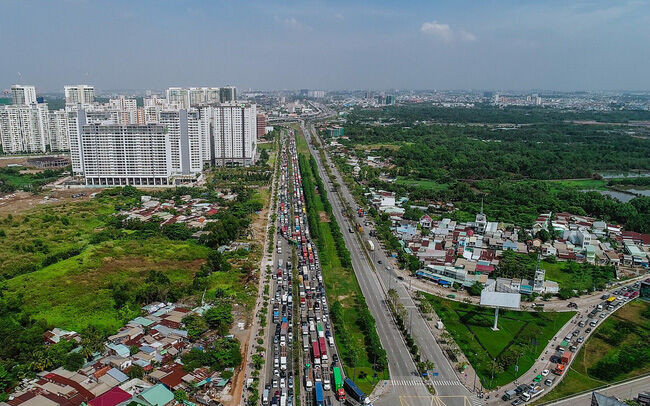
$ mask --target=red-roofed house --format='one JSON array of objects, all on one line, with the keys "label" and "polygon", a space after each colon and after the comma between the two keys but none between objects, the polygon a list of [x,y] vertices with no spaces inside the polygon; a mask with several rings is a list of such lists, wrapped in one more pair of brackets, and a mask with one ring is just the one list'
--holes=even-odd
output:
[{"label": "red-roofed house", "polygon": [[121,403],[128,400],[132,397],[130,394],[118,387],[115,387],[87,403],[90,406],[116,406]]}]

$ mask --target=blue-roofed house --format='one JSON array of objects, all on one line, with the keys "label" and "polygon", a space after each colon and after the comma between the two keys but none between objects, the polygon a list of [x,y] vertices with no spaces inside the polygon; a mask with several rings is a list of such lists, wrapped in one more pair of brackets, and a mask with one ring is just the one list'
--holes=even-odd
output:
[{"label": "blue-roofed house", "polygon": [[112,368],[106,373],[117,380],[120,384],[129,380],[130,378],[125,374],[123,372],[116,368]]},{"label": "blue-roofed house", "polygon": [[122,344],[116,344],[108,343],[107,347],[112,355],[115,355],[121,357],[125,357],[125,358],[130,356],[130,351],[128,347]]},{"label": "blue-roofed house", "polygon": [[174,397],[173,393],[166,388],[163,384],[158,384],[154,386],[145,390],[131,400],[137,403],[144,406],[165,406],[170,405],[174,403]]}]

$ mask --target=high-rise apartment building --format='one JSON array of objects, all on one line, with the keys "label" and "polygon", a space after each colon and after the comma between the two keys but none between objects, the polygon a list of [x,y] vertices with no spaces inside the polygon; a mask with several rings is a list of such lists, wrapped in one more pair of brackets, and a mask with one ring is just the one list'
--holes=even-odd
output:
[{"label": "high-rise apartment building", "polygon": [[85,177],[87,185],[116,185],[161,186],[193,181],[199,177],[203,168],[203,134],[198,110],[194,109],[167,110],[160,113],[160,122],[156,124],[124,124],[115,120],[115,110],[96,108],[87,110],[68,111],[68,126],[70,138],[70,153],[74,175]]},{"label": "high-rise apartment building", "polygon": [[222,95],[222,88],[214,87],[191,87],[189,88],[173,87],[167,89],[167,100],[170,107],[179,109],[183,108],[187,109],[191,107],[198,107],[202,105],[221,102],[225,96],[229,100],[235,100],[228,97],[235,97],[235,88],[233,87],[228,88]]},{"label": "high-rise apartment building", "polygon": [[233,102],[237,100],[236,93],[236,87],[232,86],[226,86],[220,88],[220,102],[223,103],[229,102]]},{"label": "high-rise apartment building", "polygon": [[11,86],[12,100],[14,105],[31,105],[37,103],[35,87],[33,86],[25,86],[16,84]]},{"label": "high-rise apartment building", "polygon": [[257,147],[257,127],[256,122],[257,114],[256,105],[231,103],[225,103],[213,107],[212,112],[212,132],[213,154],[212,158],[215,165],[226,166],[245,166],[254,164]]},{"label": "high-rise apartment building", "polygon": [[190,102],[189,91],[187,88],[175,87],[171,87],[166,90],[167,101],[170,108],[181,109],[186,109],[190,107]]},{"label": "high-rise apartment building", "polygon": [[265,136],[266,132],[266,117],[264,113],[257,113],[256,120],[257,131],[257,135],[258,139]]},{"label": "high-rise apartment building", "polygon": [[53,111],[49,111],[48,116],[48,127],[49,143],[51,151],[65,151],[69,150],[69,142],[68,113],[64,110],[55,110]]},{"label": "high-rise apartment building", "polygon": [[155,186],[170,185],[171,172],[171,158],[169,136],[163,126],[158,124],[138,125],[103,124],[87,124],[82,127],[81,138],[81,146],[85,180],[87,185],[107,186],[118,185]]},{"label": "high-rise apartment building", "polygon": [[67,85],[69,86],[64,86],[64,90],[66,105],[87,104],[91,104],[94,102],[95,92],[94,86],[84,85]]},{"label": "high-rise apartment building", "polygon": [[[3,153],[33,153],[46,152],[49,141],[48,120],[48,108],[46,104],[35,104],[18,104],[3,106],[0,107],[0,140]],[[28,91],[20,96],[18,101],[31,101],[30,97],[31,92]],[[23,100],[21,97],[27,95]]]},{"label": "high-rise apartment building", "polygon": [[160,115],[160,124],[164,127],[169,138],[171,157],[171,169],[174,174],[186,176],[201,173],[203,166],[203,148],[204,144],[203,139],[205,135],[203,134],[198,110],[194,109],[187,110],[183,109],[179,110],[162,111]]}]

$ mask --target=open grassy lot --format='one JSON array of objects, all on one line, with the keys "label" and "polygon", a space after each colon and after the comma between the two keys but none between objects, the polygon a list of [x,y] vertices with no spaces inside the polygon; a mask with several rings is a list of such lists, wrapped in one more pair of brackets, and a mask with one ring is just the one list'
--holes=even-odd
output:
[{"label": "open grassy lot", "polygon": [[49,324],[64,328],[79,331],[89,324],[93,324],[107,331],[113,331],[122,326],[123,321],[114,306],[109,284],[118,281],[126,281],[130,284],[139,284],[150,270],[161,270],[173,283],[184,284],[191,283],[193,275],[204,261],[208,248],[189,242],[172,241],[165,238],[153,238],[144,241],[132,240],[109,241],[90,247],[80,254],[66,260],[55,263],[38,271],[18,276],[6,282],[7,294],[23,294],[25,307],[36,319],[45,319]]},{"label": "open grassy lot", "polygon": [[[149,271],[161,271],[181,292],[189,292],[196,272],[205,261],[210,249],[193,239],[173,240],[158,234],[147,237],[95,240],[96,235],[108,227],[120,206],[131,204],[136,197],[99,195],[93,199],[64,204],[40,206],[15,216],[8,215],[0,219],[0,269],[5,297],[22,297],[22,308],[37,320],[45,320],[48,325],[79,331],[91,323],[105,331],[114,331],[124,323],[125,317],[115,306],[110,285],[121,281],[135,290],[146,280]],[[252,244],[250,253],[243,251],[226,255],[232,266],[231,271],[213,273],[208,277],[206,299],[210,299],[217,289],[249,310],[254,302],[256,260],[261,257],[261,247]],[[253,194],[252,199],[266,205],[268,201],[268,189],[263,188]],[[193,305],[195,297],[185,298]],[[124,230],[126,236],[134,231]]]},{"label": "open grassy lot", "polygon": [[438,191],[446,190],[448,187],[448,185],[444,183],[439,183],[435,181],[431,180],[422,179],[416,180],[418,179],[410,179],[403,177],[398,177],[395,183],[401,185],[412,186],[429,190]]},{"label": "open grassy lot", "polygon": [[[650,352],[647,345],[650,334],[650,303],[638,299],[619,309],[597,328],[578,353],[566,376],[557,387],[540,401],[547,402],[585,390],[641,375],[650,372],[650,364],[647,353]],[[598,363],[612,358],[630,365],[627,371],[614,366],[615,362],[605,365],[606,371],[612,371],[611,376],[602,376],[597,367]],[[646,356],[635,357],[631,362],[624,361],[625,353],[625,348],[630,346],[645,348]]]},{"label": "open grassy lot", "polygon": [[[494,310],[477,306],[442,299],[425,293],[424,298],[432,304],[436,312],[455,341],[477,371],[483,385],[487,388],[493,388],[510,382],[528,370],[543,350],[546,344],[555,334],[575,313],[571,312],[522,312],[501,310],[498,325],[499,331],[491,331],[494,319]],[[497,367],[492,365],[492,359],[497,359]],[[519,370],[515,373],[515,366],[518,362]],[[494,368],[494,379],[490,378]]]},{"label": "open grassy lot", "polygon": [[103,227],[111,214],[115,212],[116,198],[97,198],[90,201],[78,202],[71,204],[38,207],[22,215],[16,216],[10,215],[0,219],[0,272],[5,280],[17,275],[34,271],[41,268],[43,261],[50,255],[77,248],[82,248],[87,245],[94,230]]}]

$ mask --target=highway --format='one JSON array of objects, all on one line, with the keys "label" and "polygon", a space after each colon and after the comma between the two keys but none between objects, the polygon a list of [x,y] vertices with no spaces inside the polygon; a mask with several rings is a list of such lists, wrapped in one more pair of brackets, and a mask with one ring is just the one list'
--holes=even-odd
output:
[{"label": "highway", "polygon": [[[376,320],[377,328],[382,344],[387,352],[391,380],[390,386],[374,404],[379,405],[429,405],[442,403],[448,406],[473,404],[478,406],[482,402],[477,398],[472,396],[460,382],[440,348],[404,286],[396,281],[394,272],[378,266],[375,272],[366,256],[365,249],[355,234],[343,231],[351,224],[343,214],[344,210],[339,193],[349,207],[356,208],[354,200],[336,168],[332,167],[336,182],[340,185],[338,193],[330,193],[333,212],[342,229],[345,242],[351,254],[353,267],[358,280],[371,312]],[[417,374],[416,368],[404,341],[393,320],[385,301],[386,293],[391,287],[396,290],[404,307],[411,315],[410,323],[413,336],[418,344],[422,358],[435,362],[434,372],[438,374],[432,380],[437,395],[432,397]],[[303,128],[311,152],[317,162],[320,176],[327,184],[331,185],[320,156],[314,149],[311,138],[316,132],[312,125]],[[385,264],[390,263],[379,243],[375,239],[374,261],[380,260]],[[361,236],[362,241],[370,239],[365,229]],[[332,165],[328,160],[325,165]]]}]

